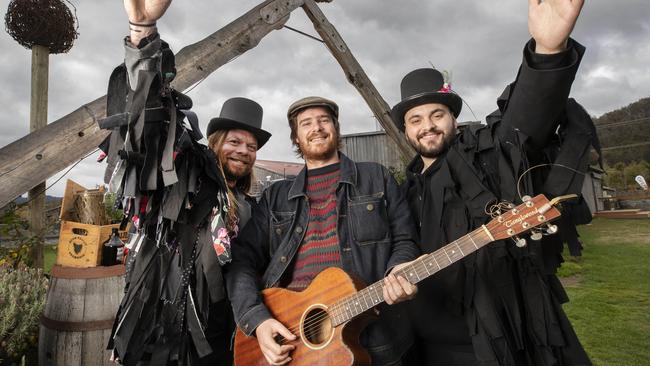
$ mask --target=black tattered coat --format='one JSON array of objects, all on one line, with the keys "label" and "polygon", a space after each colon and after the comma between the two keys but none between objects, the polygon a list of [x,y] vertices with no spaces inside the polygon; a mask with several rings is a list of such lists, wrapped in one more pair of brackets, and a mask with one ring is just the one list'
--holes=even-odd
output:
[{"label": "black tattered coat", "polygon": [[[500,200],[519,203],[518,184],[522,195],[542,193],[552,196],[569,193],[580,193],[583,176],[561,167],[534,168],[518,182],[519,177],[529,168],[539,164],[554,162],[584,172],[587,166],[588,148],[597,145],[595,130],[587,113],[574,101],[567,98],[584,49],[573,41],[569,50],[559,55],[547,56],[533,54],[534,45],[532,40],[524,52],[524,59],[516,82],[510,85],[498,101],[499,110],[487,117],[488,124],[477,129],[466,128],[459,134],[449,150],[422,173],[423,161],[417,156],[408,167],[407,180],[402,187],[407,194],[413,216],[419,224],[419,243],[423,253],[429,253],[458,238],[490,220],[486,212],[487,205]],[[563,242],[567,242],[573,252],[580,251],[574,224],[588,222],[591,217],[584,201],[565,207],[560,226],[561,235],[544,237],[540,242],[528,241],[528,247],[518,248],[510,241],[501,241],[491,244],[419,285],[419,295],[406,306],[417,348],[467,346],[481,365],[585,365],[590,363],[559,304],[569,300],[554,273],[560,263]],[[466,362],[449,359],[437,359],[434,364],[459,365]]]},{"label": "black tattered coat", "polygon": [[121,363],[127,365],[231,365],[230,340],[234,324],[223,281],[222,266],[213,248],[212,223],[214,215],[225,207],[227,186],[214,153],[198,141],[202,138],[197,121],[190,111],[192,99],[168,87],[175,72],[173,54],[155,33],[142,41],[138,49],[125,44],[125,63],[116,69],[110,78],[107,102],[107,118],[99,122],[101,127],[112,131],[101,147],[107,154],[108,167],[106,176],[124,210],[124,223],[137,215],[139,223],[127,264],[125,293],[117,313],[108,346]]}]

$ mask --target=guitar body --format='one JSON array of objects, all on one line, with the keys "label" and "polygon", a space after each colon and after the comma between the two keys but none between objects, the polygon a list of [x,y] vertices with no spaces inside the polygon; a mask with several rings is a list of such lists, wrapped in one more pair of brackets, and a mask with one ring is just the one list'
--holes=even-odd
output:
[{"label": "guitar body", "polygon": [[[292,360],[289,364],[297,366],[304,365],[332,365],[359,366],[370,365],[370,357],[359,343],[359,334],[367,322],[362,317],[333,328],[325,310],[342,298],[356,293],[364,287],[339,268],[328,268],[319,274],[305,291],[298,292],[277,288],[266,289],[262,291],[263,300],[274,318],[290,329],[298,338],[290,343],[297,347],[291,354]],[[238,329],[235,337],[234,354],[235,366],[269,365],[261,352],[256,336],[247,336]]]}]

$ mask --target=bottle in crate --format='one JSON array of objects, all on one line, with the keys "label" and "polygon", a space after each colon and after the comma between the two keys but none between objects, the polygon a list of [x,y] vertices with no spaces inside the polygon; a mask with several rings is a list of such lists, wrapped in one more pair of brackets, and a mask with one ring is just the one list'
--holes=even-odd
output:
[{"label": "bottle in crate", "polygon": [[110,238],[103,244],[102,249],[102,266],[111,266],[119,264],[122,264],[123,260],[124,252],[125,245],[119,237],[119,233],[117,228],[113,228]]}]

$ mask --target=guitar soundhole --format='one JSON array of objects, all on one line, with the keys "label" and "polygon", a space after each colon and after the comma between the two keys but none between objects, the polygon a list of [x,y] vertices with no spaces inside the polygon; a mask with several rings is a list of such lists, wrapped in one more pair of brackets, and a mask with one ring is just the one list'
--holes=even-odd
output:
[{"label": "guitar soundhole", "polygon": [[302,330],[303,339],[312,347],[317,348],[326,344],[331,338],[333,330],[331,320],[325,309],[321,308],[313,308],[308,311],[303,319]]}]

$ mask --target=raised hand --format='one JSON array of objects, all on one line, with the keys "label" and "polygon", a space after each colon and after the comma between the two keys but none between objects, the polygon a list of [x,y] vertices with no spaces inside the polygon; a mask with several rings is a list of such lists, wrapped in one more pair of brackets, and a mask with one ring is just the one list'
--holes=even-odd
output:
[{"label": "raised hand", "polygon": [[535,52],[547,54],[557,53],[563,51],[566,47],[567,40],[573,29],[585,0],[529,0],[529,7],[528,18],[529,32],[536,42],[536,48]]},{"label": "raised hand", "polygon": [[137,46],[142,38],[157,32],[156,23],[163,15],[171,3],[171,0],[123,0],[125,10],[129,19],[130,37],[131,43]]},{"label": "raised hand", "polygon": [[124,5],[129,21],[133,23],[148,24],[152,24],[161,18],[171,3],[171,0],[124,0]]}]

